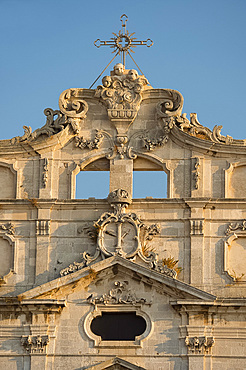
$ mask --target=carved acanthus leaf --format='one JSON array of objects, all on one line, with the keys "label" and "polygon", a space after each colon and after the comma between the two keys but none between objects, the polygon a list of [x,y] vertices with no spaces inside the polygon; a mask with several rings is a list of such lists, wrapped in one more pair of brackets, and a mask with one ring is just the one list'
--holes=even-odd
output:
[{"label": "carved acanthus leaf", "polygon": [[103,295],[95,298],[91,297],[88,300],[88,302],[94,305],[99,304],[109,305],[120,304],[128,304],[135,305],[140,303],[142,304],[147,303],[145,298],[137,298],[136,293],[131,291],[133,290],[127,288],[128,282],[126,281],[120,282],[122,281],[115,281],[114,284],[114,288],[110,290],[107,294],[103,294]]}]

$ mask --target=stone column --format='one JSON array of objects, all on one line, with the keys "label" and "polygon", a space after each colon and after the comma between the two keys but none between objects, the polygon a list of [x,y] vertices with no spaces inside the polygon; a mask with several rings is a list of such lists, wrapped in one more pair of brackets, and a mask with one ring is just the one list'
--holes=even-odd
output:
[{"label": "stone column", "polygon": [[[38,217],[36,221],[36,280],[35,284],[39,285],[47,281],[48,276],[49,272],[48,273],[49,256],[50,234],[50,208],[40,208],[38,210]],[[48,207],[51,206],[47,204]]]},{"label": "stone column", "polygon": [[119,159],[115,158],[110,161],[110,188],[109,192],[111,192],[117,189],[123,189],[127,191],[130,197],[132,197],[133,175],[133,160],[131,159]]}]

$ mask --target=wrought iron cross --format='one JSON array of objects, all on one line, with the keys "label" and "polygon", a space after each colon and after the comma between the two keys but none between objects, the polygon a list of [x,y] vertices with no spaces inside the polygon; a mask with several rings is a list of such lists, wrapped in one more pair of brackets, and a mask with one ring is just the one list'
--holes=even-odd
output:
[{"label": "wrought iron cross", "polygon": [[120,19],[122,23],[122,28],[119,32],[118,34],[114,33],[112,34],[115,36],[109,39],[111,40],[105,41],[98,39],[94,42],[94,45],[99,48],[102,46],[110,46],[110,48],[114,48],[113,53],[122,54],[123,58],[123,64],[125,67],[125,59],[127,54],[131,55],[130,54],[130,52],[134,52],[133,48],[140,45],[145,45],[150,48],[153,44],[153,40],[149,39],[141,41],[132,36],[136,33],[135,32],[130,34],[128,30],[126,30],[126,23],[128,19],[128,18],[124,13],[120,18]]}]

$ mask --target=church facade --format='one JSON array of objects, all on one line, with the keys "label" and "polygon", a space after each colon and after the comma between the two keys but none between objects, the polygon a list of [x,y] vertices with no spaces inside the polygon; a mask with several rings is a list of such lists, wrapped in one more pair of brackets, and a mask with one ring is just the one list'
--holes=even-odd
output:
[{"label": "church facade", "polygon": [[[67,89],[59,97],[59,110],[45,109],[46,124],[33,132],[30,127],[24,126],[24,136],[0,141],[0,180],[1,184],[0,217],[0,359],[1,367],[7,370],[48,369],[100,370],[107,369],[177,370],[244,369],[246,360],[246,152],[246,140],[237,140],[221,134],[221,127],[216,125],[212,131],[198,122],[197,114],[191,114],[189,120],[183,112],[183,96],[176,90],[152,88],[145,77],[119,63],[113,69],[96,89]],[[76,177],[81,171],[109,171],[110,181],[107,199],[75,199]],[[161,171],[167,174],[167,198],[133,199],[133,171],[146,171],[151,179],[151,171]]]}]

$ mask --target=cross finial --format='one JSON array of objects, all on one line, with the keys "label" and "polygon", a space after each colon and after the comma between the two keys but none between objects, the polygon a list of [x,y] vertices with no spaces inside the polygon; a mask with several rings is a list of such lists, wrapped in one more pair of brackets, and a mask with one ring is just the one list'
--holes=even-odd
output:
[{"label": "cross finial", "polygon": [[127,54],[134,53],[133,47],[134,48],[140,45],[145,45],[150,48],[153,44],[153,40],[149,39],[141,41],[132,36],[136,33],[135,32],[130,34],[128,30],[126,30],[126,23],[128,19],[128,17],[124,13],[120,18],[120,19],[122,23],[122,28],[119,32],[118,34],[114,33],[112,34],[115,36],[109,39],[111,40],[105,41],[98,39],[94,42],[94,45],[99,48],[102,46],[108,46],[114,49],[113,52],[121,55],[123,56],[123,64],[125,67],[125,59]]}]

